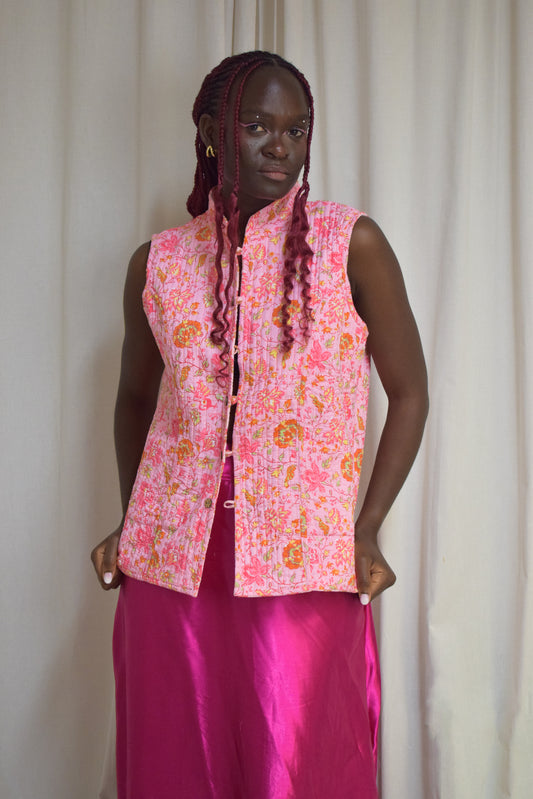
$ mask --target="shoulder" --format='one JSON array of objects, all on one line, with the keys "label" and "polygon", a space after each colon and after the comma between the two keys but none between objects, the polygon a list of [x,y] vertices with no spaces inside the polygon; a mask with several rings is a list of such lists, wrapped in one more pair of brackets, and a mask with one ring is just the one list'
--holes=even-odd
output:
[{"label": "shoulder", "polygon": [[350,240],[348,254],[347,273],[358,312],[365,318],[366,307],[369,301],[376,302],[383,302],[385,295],[404,298],[405,288],[401,271],[397,258],[385,235],[377,223],[368,216],[361,216],[353,228]]},{"label": "shoulder", "polygon": [[132,255],[129,262],[126,283],[126,289],[143,288],[146,278],[146,274],[147,264],[150,252],[151,242],[149,241],[139,246]]},{"label": "shoulder", "polygon": [[387,239],[379,226],[373,219],[366,215],[360,214],[352,231],[349,250],[351,258],[360,260],[368,256],[375,256],[385,252],[390,253],[390,246]]}]

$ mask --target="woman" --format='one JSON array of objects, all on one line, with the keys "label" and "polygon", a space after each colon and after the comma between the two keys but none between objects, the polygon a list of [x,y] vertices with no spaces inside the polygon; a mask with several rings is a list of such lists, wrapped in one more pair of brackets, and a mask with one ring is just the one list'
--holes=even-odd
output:
[{"label": "woman", "polygon": [[[117,713],[117,770],[120,799],[196,797],[272,799],[376,797],[376,748],[379,707],[379,668],[369,602],[396,581],[379,548],[376,535],[418,451],[427,411],[426,375],[421,346],[396,258],[379,228],[369,218],[343,205],[307,201],[313,101],[305,76],[279,56],[257,51],[227,58],[205,78],[192,113],[197,128],[195,185],[188,202],[192,222],[154,237],[132,256],[125,287],[125,336],[115,421],[116,446],[125,519],[91,554],[102,588],[121,587],[114,636]],[[388,395],[389,407],[368,489],[354,528],[353,519],[364,440],[370,354]]]}]

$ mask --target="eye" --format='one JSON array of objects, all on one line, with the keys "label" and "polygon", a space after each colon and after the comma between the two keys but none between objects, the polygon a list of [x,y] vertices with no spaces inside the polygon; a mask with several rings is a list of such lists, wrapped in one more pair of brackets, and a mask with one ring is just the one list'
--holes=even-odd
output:
[{"label": "eye", "polygon": [[293,127],[288,130],[289,135],[293,138],[299,139],[300,138],[307,136],[307,130],[297,127]]},{"label": "eye", "polygon": [[249,123],[245,123],[239,122],[240,127],[244,128],[251,133],[262,133],[267,132],[267,129],[261,124],[257,122]]}]

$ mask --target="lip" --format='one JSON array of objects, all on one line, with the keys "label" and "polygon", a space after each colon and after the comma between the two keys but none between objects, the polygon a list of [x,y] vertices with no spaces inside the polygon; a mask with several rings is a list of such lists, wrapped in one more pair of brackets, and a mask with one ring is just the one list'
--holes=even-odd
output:
[{"label": "lip", "polygon": [[269,178],[273,180],[281,182],[287,179],[289,173],[288,172],[276,167],[272,167],[265,169],[259,170],[260,174],[264,175]]}]

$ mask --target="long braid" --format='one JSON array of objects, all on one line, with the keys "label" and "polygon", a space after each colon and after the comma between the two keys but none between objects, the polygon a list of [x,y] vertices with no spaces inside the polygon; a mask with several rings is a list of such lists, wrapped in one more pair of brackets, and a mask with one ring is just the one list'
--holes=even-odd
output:
[{"label": "long braid", "polygon": [[[235,273],[236,251],[238,244],[238,232],[239,214],[237,205],[239,182],[239,159],[235,158],[233,189],[229,199],[229,212],[227,232],[230,243],[229,266],[228,276],[224,290],[224,302],[221,295],[223,276],[221,263],[224,246],[223,226],[224,214],[224,207],[222,195],[222,186],[224,181],[226,116],[230,91],[240,73],[248,66],[249,62],[246,60],[236,65],[226,80],[219,112],[219,135],[217,181],[214,191],[215,217],[217,236],[217,250],[215,258],[217,277],[215,288],[215,308],[213,314],[213,328],[210,336],[213,343],[222,347],[220,357],[222,364],[221,375],[226,377],[229,361],[230,345],[226,335],[230,327],[228,315],[230,290],[233,284]],[[240,83],[235,108],[235,115],[238,121],[238,115],[244,82],[248,74],[248,70]],[[236,126],[236,148],[234,152],[238,153],[238,126]],[[262,63],[260,59],[252,59],[258,66]]]},{"label": "long braid", "polygon": [[[239,223],[238,194],[240,182],[240,164],[239,159],[236,155],[234,167],[232,191],[228,201],[228,212],[229,210],[227,233],[230,245],[229,262],[229,272],[224,294],[224,317],[225,321],[230,298],[230,291],[235,277],[236,253],[239,242]],[[248,61],[240,65],[233,75],[233,80],[228,82],[222,104],[225,119],[230,89],[238,79],[240,81],[234,105],[233,121],[234,141],[234,153],[239,153],[239,130],[238,126],[241,100],[245,82],[250,73],[262,63],[258,58],[250,67]],[[222,135],[226,131],[221,129],[221,134],[219,140],[219,149],[222,154],[219,164],[219,173],[218,178],[220,187],[224,171],[224,139]]]},{"label": "long braid", "polygon": [[[237,248],[239,244],[239,220],[240,216],[238,208],[238,194],[240,183],[240,165],[239,158],[235,157],[234,174],[232,192],[229,199],[229,215],[227,233],[230,244],[229,265],[229,272],[225,295],[225,308],[229,307],[229,292],[234,280]],[[264,63],[258,59],[250,65],[245,65],[242,76],[239,76],[240,82],[235,100],[233,125],[234,137],[234,152],[238,154],[240,145],[239,134],[239,120],[242,95],[246,81],[252,72]]]},{"label": "long braid", "polygon": [[[210,335],[212,342],[221,348],[221,377],[227,377],[230,349],[227,334],[229,330],[228,316],[230,292],[235,277],[236,251],[238,246],[239,220],[238,200],[239,186],[239,119],[241,98],[246,80],[255,69],[267,65],[276,65],[289,70],[298,80],[304,89],[309,103],[310,119],[307,141],[307,151],[301,187],[295,197],[291,222],[286,239],[281,316],[282,326],[282,351],[289,352],[295,340],[290,311],[291,296],[295,278],[300,281],[303,304],[299,325],[306,341],[312,319],[311,296],[309,278],[309,262],[313,253],[306,240],[309,227],[306,210],[309,187],[310,146],[314,119],[314,103],[308,82],[299,70],[276,54],[260,51],[251,51],[226,58],[206,76],[194,104],[192,116],[197,129],[201,115],[206,114],[219,118],[219,138],[217,159],[208,158],[198,130],[195,143],[197,161],[193,189],[187,201],[187,208],[194,218],[208,209],[210,191],[213,189],[217,243],[215,262],[216,277],[214,295],[213,328]],[[226,119],[230,91],[239,78],[239,83],[233,110],[235,163],[233,167],[233,184],[228,203],[227,235],[230,245],[228,278],[223,289],[222,257],[224,248],[224,206],[222,194],[225,164]]]},{"label": "long braid", "polygon": [[[310,270],[309,264],[314,252],[306,241],[309,225],[306,210],[306,205],[310,189],[308,178],[310,166],[310,145],[314,124],[314,102],[309,84],[303,75],[290,63],[288,69],[298,78],[306,92],[310,107],[310,120],[308,132],[308,144],[301,187],[297,193],[293,205],[293,211],[291,225],[288,232],[285,244],[286,255],[283,280],[284,287],[281,314],[283,336],[282,343],[283,352],[288,352],[292,347],[294,339],[290,317],[290,299],[293,287],[295,275],[298,275],[302,286],[301,292],[303,301],[302,316],[300,324],[305,340],[309,339],[310,331],[310,324],[313,319],[313,313],[311,305],[311,289],[309,279]],[[300,264],[297,270],[297,260]]]}]

